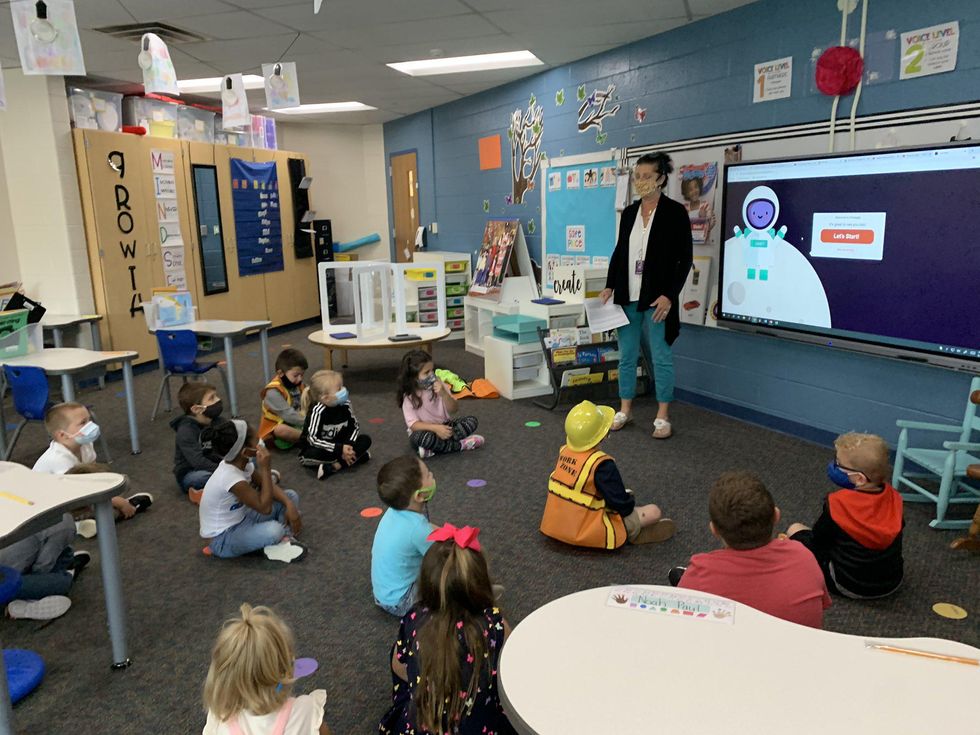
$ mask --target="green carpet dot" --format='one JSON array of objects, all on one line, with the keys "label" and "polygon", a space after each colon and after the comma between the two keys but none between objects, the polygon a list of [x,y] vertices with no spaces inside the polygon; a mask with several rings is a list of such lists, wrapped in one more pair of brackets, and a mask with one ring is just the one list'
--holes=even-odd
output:
[{"label": "green carpet dot", "polygon": [[525,426],[531,428],[536,428],[541,426],[541,423],[537,421],[529,421],[525,423]]}]

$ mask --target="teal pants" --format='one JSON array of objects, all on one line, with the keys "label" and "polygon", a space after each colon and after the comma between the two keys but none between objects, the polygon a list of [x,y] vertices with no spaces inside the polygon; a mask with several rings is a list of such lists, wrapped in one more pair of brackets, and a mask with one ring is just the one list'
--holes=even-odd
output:
[{"label": "teal pants", "polygon": [[655,391],[658,402],[671,402],[674,398],[675,375],[671,348],[665,340],[665,322],[655,322],[652,317],[654,313],[652,309],[641,312],[637,312],[637,302],[632,302],[623,308],[630,324],[617,328],[617,338],[620,354],[618,381],[620,399],[633,400],[636,395],[636,371],[640,350],[642,350],[654,372]]}]

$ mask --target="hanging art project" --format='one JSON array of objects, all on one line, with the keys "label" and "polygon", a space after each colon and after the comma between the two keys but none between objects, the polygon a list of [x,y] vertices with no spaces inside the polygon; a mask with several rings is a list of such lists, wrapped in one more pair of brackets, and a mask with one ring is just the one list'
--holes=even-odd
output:
[{"label": "hanging art project", "polygon": [[708,243],[712,228],[716,223],[716,216],[714,210],[714,202],[718,170],[718,164],[713,162],[694,165],[680,166],[680,193],[690,218],[693,242],[702,245]]},{"label": "hanging art project", "polygon": [[25,75],[85,76],[86,73],[73,2],[69,0],[48,0],[42,4],[29,0],[15,0],[10,7],[22,69]]},{"label": "hanging art project", "polygon": [[257,163],[231,158],[231,169],[233,205],[238,251],[239,275],[244,276],[284,270],[283,261],[278,179],[275,162]]},{"label": "hanging art project", "polygon": [[226,130],[248,126],[252,123],[242,76],[240,73],[225,76],[222,80],[221,87],[222,113],[222,128]]},{"label": "hanging art project", "polygon": [[540,153],[543,131],[543,109],[532,94],[526,110],[517,109],[512,114],[507,135],[511,145],[512,188],[512,204],[523,203],[525,192],[534,189],[534,181],[541,161]]},{"label": "hanging art project", "polygon": [[295,62],[277,62],[273,64],[262,64],[267,109],[273,110],[300,106],[297,71]]},{"label": "hanging art project", "polygon": [[143,77],[144,93],[180,94],[177,82],[177,78],[168,48],[163,40],[153,33],[145,33],[141,40],[141,50],[137,58]]}]

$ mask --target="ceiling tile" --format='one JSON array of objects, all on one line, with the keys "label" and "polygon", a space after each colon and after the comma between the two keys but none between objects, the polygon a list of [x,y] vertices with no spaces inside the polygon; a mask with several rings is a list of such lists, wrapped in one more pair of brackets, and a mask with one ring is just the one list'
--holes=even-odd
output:
[{"label": "ceiling tile", "polygon": [[[234,8],[221,0],[114,0],[125,8],[132,17],[129,21],[147,21],[160,20],[169,21],[203,15],[225,12]],[[109,0],[95,0],[106,4]]]},{"label": "ceiling tile", "polygon": [[377,24],[411,22],[463,14],[472,12],[465,4],[456,0],[325,0],[320,13],[314,16],[311,3],[307,2],[278,7],[256,8],[255,12],[296,29],[310,32],[340,29],[365,29]]},{"label": "ceiling tile", "polygon": [[[441,57],[448,57],[521,50],[525,48],[514,41],[510,34],[494,33],[474,38],[458,39],[446,37],[440,40],[407,44],[387,45],[366,44],[359,50],[361,54],[384,63]],[[433,54],[434,50],[442,53]]]},{"label": "ceiling tile", "polygon": [[531,28],[535,34],[540,30],[566,29],[574,30],[579,38],[583,37],[582,29],[613,22],[635,24],[644,28],[663,20],[674,18],[682,22],[688,21],[682,6],[674,16],[667,16],[660,13],[650,13],[648,5],[633,3],[614,13],[606,4],[589,3],[563,6],[558,14],[551,10],[528,7],[520,10],[501,11],[486,13],[485,17],[503,31],[511,33],[527,33]]},{"label": "ceiling tile", "polygon": [[288,33],[291,29],[248,11],[239,10],[235,11],[193,17],[180,24],[181,27],[209,38],[219,40],[249,38],[271,34],[281,34]]}]

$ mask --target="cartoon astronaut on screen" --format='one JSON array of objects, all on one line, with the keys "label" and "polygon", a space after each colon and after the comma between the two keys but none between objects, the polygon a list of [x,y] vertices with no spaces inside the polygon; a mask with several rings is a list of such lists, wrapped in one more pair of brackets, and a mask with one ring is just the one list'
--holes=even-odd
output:
[{"label": "cartoon astronaut on screen", "polygon": [[725,241],[723,311],[761,319],[823,327],[831,327],[829,304],[821,280],[802,251],[784,240],[787,229],[785,225],[776,230],[775,224],[779,216],[779,200],[774,190],[767,186],[756,186],[746,196],[741,210],[746,229],[734,226],[734,236]]}]

